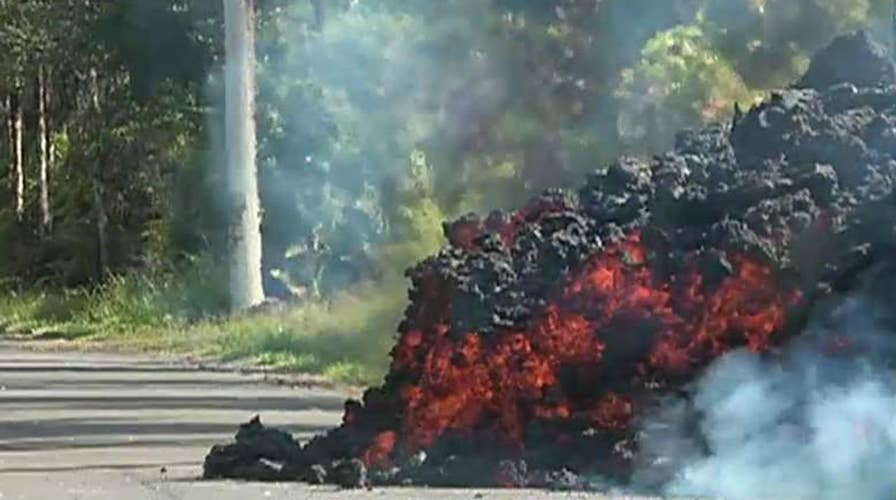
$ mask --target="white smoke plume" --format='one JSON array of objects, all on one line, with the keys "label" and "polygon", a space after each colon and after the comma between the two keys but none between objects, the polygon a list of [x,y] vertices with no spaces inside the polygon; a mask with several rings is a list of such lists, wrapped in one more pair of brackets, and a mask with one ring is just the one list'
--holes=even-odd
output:
[{"label": "white smoke plume", "polygon": [[636,478],[644,484],[663,482],[666,495],[742,499],[879,499],[896,497],[896,390],[893,367],[896,339],[891,305],[869,295],[866,290],[822,308],[811,320],[808,330],[778,355],[762,356],[743,351],[732,352],[715,362],[693,388],[692,397],[670,400],[644,422],[642,437],[645,465]]}]

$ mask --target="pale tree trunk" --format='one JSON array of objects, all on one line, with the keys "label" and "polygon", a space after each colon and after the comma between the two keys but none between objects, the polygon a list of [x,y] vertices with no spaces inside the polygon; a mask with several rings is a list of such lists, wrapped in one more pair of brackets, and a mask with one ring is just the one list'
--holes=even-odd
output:
[{"label": "pale tree trunk", "polygon": [[231,308],[235,311],[245,310],[261,303],[264,299],[261,269],[262,262],[261,219],[257,177],[255,123],[254,0],[223,0],[226,32],[226,93],[225,98],[226,144],[229,214],[231,222],[229,234],[229,285]]},{"label": "pale tree trunk", "polygon": [[51,160],[50,141],[50,133],[47,116],[48,112],[48,89],[47,72],[42,64],[38,69],[38,112],[39,154],[40,158],[39,166],[40,203],[41,219],[40,229],[42,236],[49,234],[52,221],[50,209],[49,188],[49,169]]},{"label": "pale tree trunk", "polygon": [[312,8],[314,15],[314,29],[318,31],[322,29],[326,19],[326,9],[325,0],[311,0]]},{"label": "pale tree trunk", "polygon": [[[100,280],[106,277],[109,265],[108,218],[104,200],[104,193],[103,176],[106,153],[104,149],[105,145],[99,144],[97,157],[93,159],[92,185],[95,225],[97,241],[97,275]],[[91,97],[96,119],[102,120],[102,105],[98,72],[93,68],[90,72],[91,84]],[[104,125],[99,122],[99,126]]]},{"label": "pale tree trunk", "polygon": [[4,105],[6,132],[7,148],[9,156],[9,175],[7,179],[8,187],[12,193],[15,188],[15,180],[14,176],[15,170],[15,165],[14,154],[15,149],[14,118],[13,114],[14,100],[12,93],[6,93],[4,100]]},{"label": "pale tree trunk", "polygon": [[891,57],[896,57],[896,0],[892,1],[891,14]]},{"label": "pale tree trunk", "polygon": [[23,136],[24,132],[23,115],[21,93],[21,85],[17,83],[15,92],[12,98],[12,107],[11,114],[13,143],[12,155],[15,198],[15,212],[18,221],[23,221],[25,213],[25,174],[23,152]]}]

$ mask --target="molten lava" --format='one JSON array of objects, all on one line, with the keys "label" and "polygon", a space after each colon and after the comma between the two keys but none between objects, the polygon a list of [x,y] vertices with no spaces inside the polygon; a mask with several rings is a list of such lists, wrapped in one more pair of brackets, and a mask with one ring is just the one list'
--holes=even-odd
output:
[{"label": "molten lava", "polygon": [[[808,73],[794,88],[781,89],[745,112],[736,109],[732,121],[677,133],[673,150],[647,158],[624,157],[596,168],[576,191],[550,189],[513,212],[495,211],[483,219],[471,214],[444,226],[447,245],[409,270],[409,299],[384,384],[367,389],[360,401],[347,401],[343,424],[301,447],[253,424],[230,445],[214,448],[206,460],[205,477],[297,478],[346,486],[413,484],[436,486],[509,486],[586,488],[590,476],[630,482],[649,463],[648,480],[659,485],[676,477],[678,466],[650,449],[652,427],[642,425],[671,398],[677,402],[674,429],[695,446],[686,452],[711,454],[703,427],[706,411],[696,408],[694,383],[717,357],[740,346],[780,359],[789,339],[802,335],[816,308],[860,285],[859,277],[893,261],[896,238],[896,66],[882,49],[860,34],[837,38],[813,60]],[[875,351],[843,328],[808,339],[826,355],[847,358]],[[270,462],[289,465],[272,472]],[[896,295],[884,290],[886,302]]]},{"label": "molten lava", "polygon": [[[528,427],[532,422],[586,421],[596,432],[629,430],[637,403],[630,393],[619,392],[634,385],[690,374],[727,350],[744,345],[755,351],[765,350],[784,323],[786,310],[799,295],[781,288],[768,268],[743,256],[732,260],[732,272],[712,287],[696,269],[657,284],[638,231],[621,241],[607,246],[567,282],[526,330],[500,329],[486,336],[472,331],[456,337],[444,322],[407,329],[396,346],[391,373],[403,373],[408,381],[401,390],[400,428],[381,431],[361,456],[368,466],[385,466],[393,453],[412,453],[428,447],[449,433],[474,439],[485,437],[509,450],[525,451]],[[633,366],[628,380],[619,380],[619,366],[606,370],[607,359]],[[442,307],[449,308],[448,301],[434,301]],[[428,317],[447,318],[446,311]]]}]

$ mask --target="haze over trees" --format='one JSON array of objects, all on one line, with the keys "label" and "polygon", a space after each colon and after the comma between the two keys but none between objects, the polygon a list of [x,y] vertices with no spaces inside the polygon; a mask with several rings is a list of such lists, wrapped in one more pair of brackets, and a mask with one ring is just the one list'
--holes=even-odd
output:
[{"label": "haze over trees", "polygon": [[[890,0],[332,0],[255,0],[255,38],[255,70],[259,211],[249,198],[234,204],[229,156],[248,168],[252,119],[240,117],[242,141],[224,126],[227,112],[225,5],[251,6],[246,0],[0,0],[0,127],[0,286],[18,296],[31,296],[60,319],[59,297],[87,297],[74,306],[87,323],[121,324],[122,311],[141,319],[125,323],[129,330],[161,322],[178,326],[258,302],[261,292],[339,318],[376,314],[341,326],[322,320],[304,328],[389,339],[404,298],[403,268],[441,245],[441,221],[464,213],[511,207],[545,188],[577,184],[583,175],[624,153],[647,154],[668,148],[677,129],[727,117],[736,101],[746,106],[765,90],[786,84],[805,67],[809,54],[839,32],[870,28],[883,43],[890,43]],[[261,215],[261,276],[253,272],[245,296],[231,297],[227,278],[235,208],[243,203],[248,227],[254,214]],[[264,349],[289,351],[306,347],[278,326],[264,329]],[[252,348],[228,348],[237,354],[252,354]]]}]

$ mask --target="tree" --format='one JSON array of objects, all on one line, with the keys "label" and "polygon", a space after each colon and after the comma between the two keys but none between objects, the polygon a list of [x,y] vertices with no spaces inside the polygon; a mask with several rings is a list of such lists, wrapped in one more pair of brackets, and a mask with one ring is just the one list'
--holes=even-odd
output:
[{"label": "tree", "polygon": [[728,61],[713,49],[701,29],[696,26],[680,26],[657,34],[645,44],[640,62],[623,71],[620,85],[616,94],[619,102],[619,123],[622,140],[658,152],[670,147],[676,131],[693,126],[704,121],[720,121],[733,108],[735,101],[748,106],[755,98]]},{"label": "tree", "polygon": [[48,120],[49,91],[47,79],[47,69],[41,64],[38,68],[38,79],[37,83],[38,91],[38,107],[39,161],[40,207],[41,215],[40,224],[41,234],[45,236],[49,233],[52,220],[52,216],[50,208],[49,181],[49,169],[52,159],[51,136]]},{"label": "tree", "polygon": [[25,176],[23,142],[24,126],[22,99],[22,91],[20,83],[17,79],[14,84],[13,96],[10,99],[10,121],[12,133],[12,168],[14,181],[15,197],[15,211],[17,219],[21,222],[24,218],[25,214]]},{"label": "tree", "polygon": [[[98,153],[93,161],[92,178],[93,208],[94,212],[97,248],[97,276],[103,279],[110,268],[108,224],[109,220],[107,208],[105,202],[105,191],[104,180],[107,152],[99,139]],[[91,95],[95,119],[104,127],[103,112],[103,102],[99,76],[95,69],[90,69],[90,79]]]},{"label": "tree", "polygon": [[260,209],[257,177],[255,123],[254,113],[255,107],[254,0],[224,0],[226,51],[225,127],[226,131],[228,193],[231,224],[229,235],[230,255],[229,271],[231,308],[236,311],[247,309],[262,302],[264,298],[261,270],[262,248],[260,225]]}]

